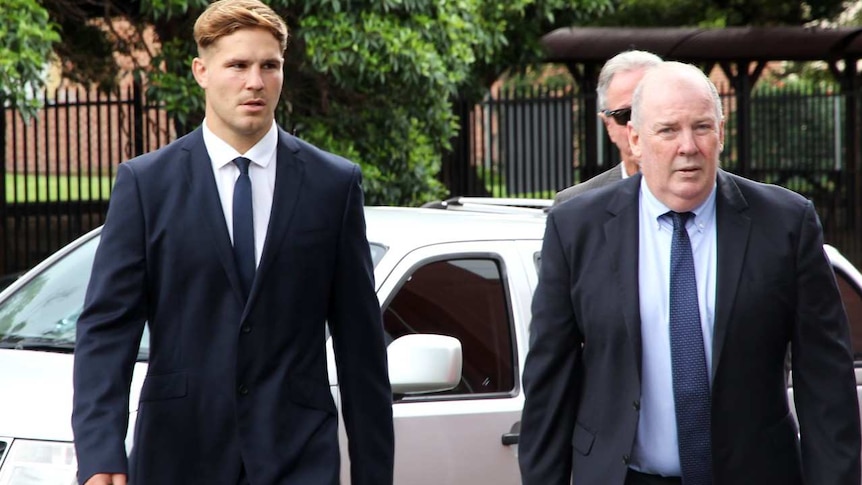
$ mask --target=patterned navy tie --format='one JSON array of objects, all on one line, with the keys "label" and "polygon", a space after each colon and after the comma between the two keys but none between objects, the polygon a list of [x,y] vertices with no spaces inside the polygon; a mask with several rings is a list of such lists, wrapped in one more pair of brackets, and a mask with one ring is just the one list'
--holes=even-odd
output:
[{"label": "patterned navy tie", "polygon": [[250,159],[239,157],[233,161],[240,170],[240,174],[235,183],[233,198],[233,225],[234,255],[245,297],[248,298],[256,269],[252,199],[252,189],[249,174]]},{"label": "patterned navy tie", "polygon": [[694,214],[670,212],[674,227],[671,250],[670,289],[670,339],[674,398],[677,421],[680,463],[684,485],[708,485],[712,483],[711,438],[710,421],[710,389],[698,303],[698,296],[692,251],[685,222]]}]

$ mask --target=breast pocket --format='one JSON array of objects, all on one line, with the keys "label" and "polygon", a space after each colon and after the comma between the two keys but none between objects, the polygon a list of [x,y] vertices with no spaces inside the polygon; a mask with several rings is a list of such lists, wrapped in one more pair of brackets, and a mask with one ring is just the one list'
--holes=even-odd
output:
[{"label": "breast pocket", "polygon": [[575,426],[572,438],[572,447],[578,452],[583,455],[589,455],[595,439],[595,434],[584,427],[580,423],[576,423]]},{"label": "breast pocket", "polygon": [[303,245],[324,243],[328,240],[335,240],[336,232],[333,228],[322,226],[324,227],[316,227],[305,229],[295,232],[292,239],[296,244]]}]

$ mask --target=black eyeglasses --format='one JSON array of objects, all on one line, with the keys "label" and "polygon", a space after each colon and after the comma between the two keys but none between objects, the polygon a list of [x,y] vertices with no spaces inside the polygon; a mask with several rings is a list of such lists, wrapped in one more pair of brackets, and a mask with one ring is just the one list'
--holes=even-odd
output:
[{"label": "black eyeglasses", "polygon": [[601,110],[601,113],[607,117],[611,117],[617,124],[624,127],[631,118],[632,107],[626,107],[624,108],[614,110],[606,110],[608,109]]}]

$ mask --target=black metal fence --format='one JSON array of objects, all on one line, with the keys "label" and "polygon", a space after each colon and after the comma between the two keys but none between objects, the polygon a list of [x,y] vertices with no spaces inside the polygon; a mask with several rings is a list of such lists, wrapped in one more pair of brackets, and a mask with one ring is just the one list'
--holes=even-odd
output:
[{"label": "black metal fence", "polygon": [[[618,153],[598,125],[599,139],[588,140],[588,123],[600,123],[595,113],[585,113],[585,100],[594,93],[579,93],[572,87],[553,90],[534,88],[500,92],[476,104],[462,103],[457,106],[462,120],[461,132],[444,164],[443,178],[453,195],[524,197],[551,197],[558,190],[584,180],[618,163]],[[827,242],[836,246],[857,265],[862,266],[862,234],[855,202],[859,196],[858,168],[847,160],[859,160],[859,156],[848,158],[847,126],[859,127],[858,123],[847,124],[846,105],[856,96],[823,89],[758,88],[753,94],[750,110],[750,160],[741,160],[738,153],[737,102],[735,94],[727,87],[719,86],[726,120],[726,139],[722,162],[723,168],[755,180],[782,185],[813,200],[823,223]],[[586,154],[589,143],[597,144],[598,161],[587,160]]]},{"label": "black metal fence", "polygon": [[3,148],[5,162],[0,168],[0,255],[0,275],[14,274],[27,269],[83,233],[101,224],[105,213],[116,166],[122,161],[163,145],[176,136],[165,112],[147,106],[139,82],[113,94],[79,89],[59,89],[42,93],[44,108],[33,119],[25,120],[14,110],[0,108],[0,144]]},{"label": "black metal fence", "polygon": [[577,94],[573,89],[548,89],[541,86],[500,91],[477,104],[459,100],[454,102],[461,121],[461,131],[443,165],[442,179],[453,195],[467,195],[489,197],[527,197],[548,198],[561,188],[582,178],[584,149],[587,140],[581,114],[584,110],[584,97]]},{"label": "black metal fence", "polygon": [[[45,93],[45,108],[28,124],[12,109],[0,112],[0,143],[5,155],[0,187],[0,275],[23,271],[71,240],[102,222],[117,163],[161,146],[177,136],[165,112],[147,104],[139,84],[111,95],[76,90]],[[451,194],[508,197],[552,197],[557,190],[588,178],[617,163],[616,149],[607,139],[595,113],[586,112],[587,99],[595,93],[578,93],[576,88],[550,89],[536,87],[496,92],[477,104],[455,103],[462,122],[460,135],[453,141],[453,149],[445,158],[441,175]],[[859,199],[860,169],[849,138],[859,140],[861,136],[848,137],[848,126],[858,127],[859,123],[847,123],[847,107],[855,96],[823,90],[756,89],[750,108],[750,160],[739,160],[736,98],[731,90],[721,89],[727,124],[723,168],[757,180],[780,184],[814,200],[828,241],[862,268],[862,244]],[[587,160],[586,153],[598,153],[598,160]]]}]

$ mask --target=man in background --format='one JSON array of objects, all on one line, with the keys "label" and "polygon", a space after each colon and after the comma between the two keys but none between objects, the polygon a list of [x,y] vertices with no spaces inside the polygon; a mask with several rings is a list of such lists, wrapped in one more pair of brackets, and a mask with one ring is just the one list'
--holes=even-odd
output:
[{"label": "man in background", "polygon": [[597,89],[597,99],[600,110],[598,116],[602,120],[610,139],[618,148],[622,161],[610,169],[588,180],[562,190],[555,195],[554,206],[590,189],[603,186],[628,177],[638,172],[638,162],[630,148],[626,126],[631,116],[632,94],[647,69],[662,62],[661,58],[649,52],[637,50],[632,50],[618,54],[607,61],[600,71]]}]

